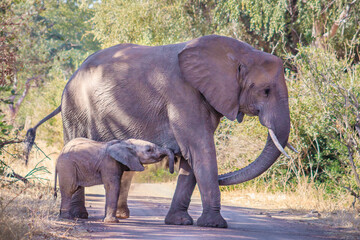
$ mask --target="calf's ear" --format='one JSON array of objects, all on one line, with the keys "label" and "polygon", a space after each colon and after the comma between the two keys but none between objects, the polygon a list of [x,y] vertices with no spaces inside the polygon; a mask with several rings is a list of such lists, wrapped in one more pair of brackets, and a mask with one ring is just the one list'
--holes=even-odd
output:
[{"label": "calf's ear", "polygon": [[125,145],[121,144],[115,144],[108,147],[107,151],[110,157],[123,164],[128,167],[131,171],[142,171],[145,169],[144,168],[141,163],[139,158],[133,150]]}]

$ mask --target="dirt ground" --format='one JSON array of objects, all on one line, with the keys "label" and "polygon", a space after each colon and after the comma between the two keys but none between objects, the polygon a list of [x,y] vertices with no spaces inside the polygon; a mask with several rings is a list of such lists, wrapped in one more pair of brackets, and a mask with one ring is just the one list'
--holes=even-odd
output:
[{"label": "dirt ground", "polygon": [[104,215],[104,191],[103,186],[97,186],[86,189],[86,206],[89,212],[89,219],[85,220],[69,221],[59,220],[59,224],[69,225],[66,234],[66,238],[75,239],[192,239],[287,239],[312,239],[360,239],[359,233],[347,229],[334,226],[329,226],[318,221],[315,213],[304,216],[290,211],[262,209],[258,207],[254,208],[240,206],[234,199],[227,199],[226,194],[223,198],[221,213],[227,221],[229,227],[225,229],[204,228],[196,226],[196,220],[201,214],[201,203],[199,193],[195,191],[190,207],[189,213],[195,221],[195,224],[191,226],[173,226],[164,224],[164,219],[170,206],[171,200],[175,187],[175,183],[162,183],[160,184],[133,184],[130,192],[129,205],[131,216],[129,219],[122,219],[118,224],[106,224],[101,221]]}]

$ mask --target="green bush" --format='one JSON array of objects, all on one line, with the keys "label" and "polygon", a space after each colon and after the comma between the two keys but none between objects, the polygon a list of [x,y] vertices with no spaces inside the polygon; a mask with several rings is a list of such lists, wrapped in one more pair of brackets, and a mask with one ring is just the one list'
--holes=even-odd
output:
[{"label": "green bush", "polygon": [[[344,58],[338,58],[334,49],[330,48],[326,50],[309,47],[301,47],[297,56],[293,60],[298,72],[289,84],[291,100],[290,104],[294,133],[293,138],[301,143],[301,160],[297,165],[303,173],[312,177],[312,179],[320,183],[328,182],[336,187],[345,185],[356,186],[356,168],[360,166],[359,153],[359,129],[360,113],[359,115],[360,89],[358,82],[360,75],[360,64],[353,64],[354,60],[351,55]],[[353,153],[349,160],[349,151]],[[360,187],[360,181],[356,187]]]}]

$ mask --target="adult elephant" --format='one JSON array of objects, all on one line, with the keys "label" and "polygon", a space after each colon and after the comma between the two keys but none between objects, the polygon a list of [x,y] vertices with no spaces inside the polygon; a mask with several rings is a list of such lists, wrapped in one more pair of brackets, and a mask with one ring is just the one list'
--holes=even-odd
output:
[{"label": "adult elephant", "polygon": [[[28,137],[34,139],[35,130],[44,121],[61,111],[62,115],[65,143],[76,137],[85,137],[99,141],[134,138],[143,139],[173,150],[176,154],[181,156],[179,174],[176,190],[165,223],[170,224],[194,224],[187,211],[196,182],[200,188],[203,210],[202,215],[197,221],[197,225],[211,227],[228,227],[220,212],[220,196],[219,185],[227,185],[241,183],[257,177],[269,168],[276,160],[287,143],[290,129],[290,123],[287,88],[284,77],[283,63],[278,57],[255,49],[246,43],[224,36],[211,35],[202,37],[183,43],[160,46],[143,46],[131,44],[121,44],[99,51],[88,57],[70,79],[63,92],[61,106],[32,129],[29,130]],[[219,123],[220,118],[224,116],[231,120],[237,119],[240,123],[244,115],[259,116],[260,123],[269,129],[269,136],[261,155],[250,165],[237,171],[218,176],[218,172],[213,134]],[[81,188],[73,200],[73,212],[81,217],[87,217],[84,201],[84,192]],[[123,182],[118,211],[128,214],[126,200],[128,188],[123,185],[130,185],[131,175]]]}]

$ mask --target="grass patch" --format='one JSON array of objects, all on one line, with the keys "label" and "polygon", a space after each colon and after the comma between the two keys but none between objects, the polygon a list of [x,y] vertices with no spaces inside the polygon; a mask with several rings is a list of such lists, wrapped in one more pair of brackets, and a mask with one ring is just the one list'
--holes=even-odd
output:
[{"label": "grass patch", "polygon": [[57,218],[57,213],[60,205],[53,198],[51,192],[51,187],[47,185],[25,185],[19,182],[11,185],[1,186],[0,193],[0,239],[32,239],[43,238],[47,239],[56,237],[55,239],[63,239],[61,238],[57,238],[53,232],[52,224],[54,224],[52,221]]},{"label": "grass patch", "polygon": [[[74,227],[72,223],[58,219],[58,214],[60,207],[60,199],[54,199],[53,194],[53,182],[48,179],[53,179],[54,161],[36,146],[32,152],[32,157],[27,167],[21,157],[22,144],[16,145],[9,145],[2,149],[1,162],[2,171],[0,175],[0,239],[68,239],[71,233],[70,229]],[[23,180],[14,177],[14,173],[22,177]],[[44,152],[49,152],[54,149],[49,148]]]},{"label": "grass patch", "polygon": [[180,163],[178,163],[174,166],[175,170],[173,174],[170,173],[168,168],[165,166],[165,162],[159,162],[159,163],[148,165],[145,166],[145,171],[144,171],[140,173],[136,173],[133,182],[140,183],[150,183],[169,182],[176,181],[178,174],[178,170],[176,169],[179,169],[178,164]]},{"label": "grass patch", "polygon": [[353,202],[354,198],[347,194],[328,195],[325,185],[317,185],[304,176],[299,180],[297,184],[283,191],[274,191],[271,183],[259,183],[260,180],[253,180],[245,184],[241,184],[227,187],[221,187],[222,199],[233,204],[244,207],[256,208],[271,212],[280,211],[291,212],[293,216],[297,216],[296,218],[301,221],[306,220],[310,220],[315,223],[324,224],[338,227],[351,228],[355,231],[360,231],[360,208],[358,204],[353,207]]}]

